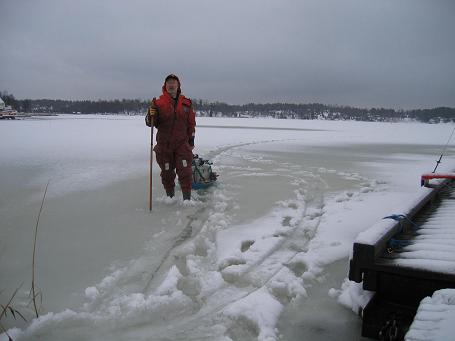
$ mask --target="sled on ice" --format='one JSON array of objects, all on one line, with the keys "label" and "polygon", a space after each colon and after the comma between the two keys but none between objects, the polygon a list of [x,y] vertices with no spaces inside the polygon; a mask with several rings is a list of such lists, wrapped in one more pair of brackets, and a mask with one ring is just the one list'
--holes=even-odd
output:
[{"label": "sled on ice", "polygon": [[204,159],[200,157],[196,154],[194,154],[192,164],[192,189],[197,190],[201,189],[205,189],[216,183],[218,177],[217,173],[213,172],[212,167],[212,162]]}]

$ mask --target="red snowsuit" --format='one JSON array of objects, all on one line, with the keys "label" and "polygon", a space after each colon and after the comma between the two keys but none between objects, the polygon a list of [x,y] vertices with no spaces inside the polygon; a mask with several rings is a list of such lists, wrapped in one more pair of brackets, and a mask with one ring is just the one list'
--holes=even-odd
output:
[{"label": "red snowsuit", "polygon": [[157,109],[158,113],[157,117],[154,121],[154,125],[158,131],[156,137],[157,144],[154,148],[157,162],[161,169],[161,177],[163,186],[167,192],[173,192],[175,185],[175,178],[177,173],[180,185],[183,193],[191,191],[192,177],[192,161],[193,153],[190,144],[194,145],[195,128],[196,122],[191,100],[180,94],[180,87],[178,91],[177,99],[173,99],[163,86],[162,90],[163,94],[157,99],[153,99],[152,103]]}]

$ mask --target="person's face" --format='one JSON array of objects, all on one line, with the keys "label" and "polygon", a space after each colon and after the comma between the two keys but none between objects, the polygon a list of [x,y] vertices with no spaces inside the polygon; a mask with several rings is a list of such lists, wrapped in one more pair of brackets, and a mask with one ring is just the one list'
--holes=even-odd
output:
[{"label": "person's face", "polygon": [[174,96],[177,94],[178,88],[178,82],[176,79],[172,79],[172,78],[167,81],[166,82],[166,91],[173,96]]}]

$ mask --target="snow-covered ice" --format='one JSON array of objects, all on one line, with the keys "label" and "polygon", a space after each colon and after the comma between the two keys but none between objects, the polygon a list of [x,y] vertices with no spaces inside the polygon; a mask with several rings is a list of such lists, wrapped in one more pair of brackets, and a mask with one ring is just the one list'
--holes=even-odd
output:
[{"label": "snow-covered ice", "polygon": [[[420,190],[420,174],[431,170],[452,128],[449,124],[428,125],[417,123],[382,123],[253,119],[197,118],[196,153],[213,161],[215,170],[221,174],[218,186],[193,194],[192,204],[182,202],[178,189],[174,199],[166,198],[160,184],[158,166],[154,165],[154,212],[149,213],[147,203],[149,136],[142,117],[104,116],[61,116],[53,118],[0,122],[0,242],[1,304],[20,283],[25,282],[13,304],[19,310],[32,319],[27,296],[30,282],[33,229],[45,185],[50,180],[49,190],[40,222],[37,249],[37,283],[43,297],[40,317],[27,324],[9,319],[1,320],[14,340],[27,340],[39,337],[46,340],[99,339],[124,340],[297,340],[303,338],[325,340],[327,335],[320,330],[336,329],[338,339],[350,340],[361,331],[354,330],[357,317],[351,312],[368,300],[369,294],[346,279],[348,257],[355,237],[385,216],[395,213]],[[440,170],[450,170],[455,152],[451,144]],[[336,323],[333,310],[339,318],[350,323]],[[319,322],[322,327],[304,328]],[[351,309],[340,308],[338,301]]]}]

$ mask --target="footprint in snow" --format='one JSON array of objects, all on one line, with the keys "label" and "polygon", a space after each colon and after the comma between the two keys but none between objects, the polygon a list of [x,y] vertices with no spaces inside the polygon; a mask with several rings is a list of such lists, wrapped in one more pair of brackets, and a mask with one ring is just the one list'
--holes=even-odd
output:
[{"label": "footprint in snow", "polygon": [[249,250],[250,248],[255,242],[254,240],[246,240],[241,243],[241,252],[245,252]]}]

